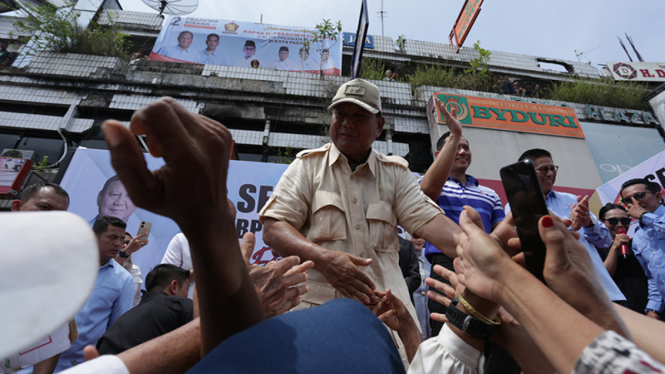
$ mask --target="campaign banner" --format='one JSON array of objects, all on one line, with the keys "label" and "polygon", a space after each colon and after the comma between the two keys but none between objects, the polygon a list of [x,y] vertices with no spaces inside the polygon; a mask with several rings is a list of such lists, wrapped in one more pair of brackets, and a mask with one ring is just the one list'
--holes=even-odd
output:
[{"label": "campaign banner", "polygon": [[442,114],[433,103],[435,96],[440,100],[448,111],[456,110],[456,118],[465,126],[478,127],[491,129],[532,133],[579,138],[585,137],[574,110],[570,108],[555,106],[468,96],[452,95],[444,93],[434,93],[427,107],[435,107],[438,124],[445,124]]},{"label": "campaign banner", "polygon": [[665,82],[665,63],[651,62],[607,62],[607,66],[611,72],[615,80],[628,81],[640,81],[661,82]]},{"label": "campaign banner", "polygon": [[[75,153],[63,178],[61,185],[70,195],[69,211],[81,216],[92,225],[100,214],[115,216],[128,223],[126,231],[135,236],[142,220],[152,223],[147,245],[131,255],[133,262],[140,267],[144,278],[154,266],[160,264],[170,241],[181,230],[173,220],[136,207],[128,196],[122,183],[115,178],[116,174],[110,163],[110,155],[109,151],[78,148]],[[258,219],[258,213],[268,199],[288,165],[240,161],[230,161],[227,183],[228,189],[228,197],[236,207],[236,231],[239,241],[246,232],[253,232],[256,237],[256,246],[250,263],[262,265],[274,259],[270,249],[265,245],[262,239],[263,226]],[[144,154],[148,169],[153,170],[161,168],[164,164],[163,159]],[[187,199],[188,191],[182,191],[182,198]]]},{"label": "campaign banner", "polygon": [[662,189],[665,184],[665,150],[620,175],[609,182],[596,189],[603,205],[610,203],[621,204],[620,190],[623,183],[629,180],[639,178],[646,178],[653,182],[660,184]]},{"label": "campaign banner", "polygon": [[[326,75],[341,75],[342,51],[342,35],[338,35],[336,40],[327,38],[313,42],[316,30],[299,27],[283,26],[225,20],[175,16],[167,18],[150,55],[151,60],[211,65],[269,69],[285,71],[316,73],[322,72]],[[309,42],[309,47],[305,47],[305,42]]]}]

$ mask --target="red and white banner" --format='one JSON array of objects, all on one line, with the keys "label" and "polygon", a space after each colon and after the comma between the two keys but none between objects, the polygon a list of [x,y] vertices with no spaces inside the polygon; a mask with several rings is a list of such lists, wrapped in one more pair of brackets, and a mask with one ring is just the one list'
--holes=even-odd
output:
[{"label": "red and white banner", "polygon": [[665,63],[649,62],[607,62],[607,66],[615,80],[632,81],[642,81],[665,82]]}]

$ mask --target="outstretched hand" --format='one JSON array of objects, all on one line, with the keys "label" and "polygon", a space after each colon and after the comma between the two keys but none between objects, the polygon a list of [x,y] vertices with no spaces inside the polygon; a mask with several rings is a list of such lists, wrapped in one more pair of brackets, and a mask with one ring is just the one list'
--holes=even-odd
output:
[{"label": "outstretched hand", "polygon": [[[449,281],[450,285],[429,277],[425,279],[425,283],[431,288],[433,288],[441,292],[440,294],[430,290],[427,293],[428,298],[438,303],[448,307],[451,301],[464,291],[465,287],[459,280],[456,272],[453,272],[439,265],[434,265],[433,271]],[[445,314],[435,313],[430,313],[431,319],[440,322],[448,322]]]},{"label": "outstretched hand", "polygon": [[626,337],[630,338],[628,331],[613,306],[605,290],[598,274],[585,247],[580,244],[576,235],[567,229],[567,223],[552,215],[542,217],[539,222],[539,229],[540,235],[547,249],[543,275],[548,286],[561,298],[578,311],[602,327],[613,330]]},{"label": "outstretched hand", "polygon": [[248,232],[243,236],[240,247],[253,284],[263,308],[264,314],[268,318],[282,314],[301,303],[301,296],[309,291],[309,286],[303,284],[307,279],[306,271],[314,266],[313,262],[309,260],[299,265],[300,259],[296,256],[289,256],[276,262],[272,261],[263,266],[254,265],[249,262],[255,246],[256,239],[254,233]]},{"label": "outstretched hand", "polygon": [[501,286],[499,280],[504,271],[513,263],[511,259],[495,240],[473,222],[472,215],[478,214],[473,208],[465,206],[459,221],[464,234],[460,236],[460,243],[457,247],[457,266],[460,271],[458,275],[459,280],[464,283],[469,290],[480,297],[497,302]]},{"label": "outstretched hand", "polygon": [[321,263],[317,262],[317,267],[329,283],[345,297],[355,299],[367,305],[376,303],[376,297],[374,293],[375,285],[365,273],[360,268],[371,264],[372,259],[367,259],[336,251],[326,251],[326,260]]},{"label": "outstretched hand", "polygon": [[[197,224],[205,222],[208,228],[211,222],[219,222],[229,213],[226,201],[226,183],[232,138],[230,132],[223,125],[204,116],[190,112],[173,99],[166,97],[159,100],[137,111],[132,118],[129,130],[119,122],[114,120],[105,121],[102,127],[111,155],[111,162],[131,199],[136,206],[173,219],[184,230],[196,230]],[[142,152],[134,138],[135,135],[145,135],[150,152],[154,157],[163,157],[166,164],[161,169],[151,172],[148,168]],[[183,191],[187,191],[187,198],[183,198]]]},{"label": "outstretched hand", "polygon": [[381,296],[381,299],[373,309],[373,311],[382,322],[395,331],[401,330],[408,323],[413,320],[411,316],[401,300],[400,300],[392,293],[390,289],[387,289],[385,293],[379,293],[377,290],[377,294]]}]

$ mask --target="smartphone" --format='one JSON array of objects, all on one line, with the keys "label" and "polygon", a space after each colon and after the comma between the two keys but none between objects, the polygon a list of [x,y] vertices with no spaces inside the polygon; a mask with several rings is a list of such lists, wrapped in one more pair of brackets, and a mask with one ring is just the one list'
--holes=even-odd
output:
[{"label": "smartphone", "polygon": [[549,214],[544,196],[533,162],[527,159],[507,166],[500,170],[501,179],[509,202],[518,234],[525,257],[529,271],[544,283],[543,272],[546,248],[539,234],[538,222],[541,217]]},{"label": "smartphone", "polygon": [[147,240],[147,238],[149,235],[152,225],[152,223],[144,221],[142,221],[139,227],[137,234],[137,236],[144,234],[146,234],[145,238],[142,240]]}]

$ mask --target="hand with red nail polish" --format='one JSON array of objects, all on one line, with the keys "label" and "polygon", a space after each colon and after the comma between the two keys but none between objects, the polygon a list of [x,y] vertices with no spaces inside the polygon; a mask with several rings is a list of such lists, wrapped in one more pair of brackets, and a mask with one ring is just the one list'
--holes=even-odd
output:
[{"label": "hand with red nail polish", "polygon": [[627,337],[630,335],[612,305],[611,301],[605,291],[599,276],[586,249],[579,242],[564,222],[554,215],[541,217],[539,224],[540,235],[547,248],[547,252],[543,274],[547,285],[566,302],[593,321],[602,327],[613,330]]}]

